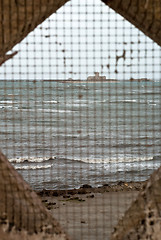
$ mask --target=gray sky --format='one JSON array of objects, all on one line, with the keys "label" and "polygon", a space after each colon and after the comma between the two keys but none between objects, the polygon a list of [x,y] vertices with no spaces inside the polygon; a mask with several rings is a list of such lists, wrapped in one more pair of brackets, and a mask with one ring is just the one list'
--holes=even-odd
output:
[{"label": "gray sky", "polygon": [[[70,78],[77,79],[86,79],[88,75],[93,75],[96,70],[108,78],[122,79],[137,78],[148,78],[157,80],[161,78],[161,48],[120,16],[106,6],[99,0],[84,0],[74,0],[69,2],[54,14],[42,24],[37,27],[34,32],[30,33],[26,39],[16,46],[13,50],[18,50],[19,52],[15,57],[4,64],[0,69],[0,79],[40,79],[66,79]],[[125,58],[122,57],[124,54]]]}]

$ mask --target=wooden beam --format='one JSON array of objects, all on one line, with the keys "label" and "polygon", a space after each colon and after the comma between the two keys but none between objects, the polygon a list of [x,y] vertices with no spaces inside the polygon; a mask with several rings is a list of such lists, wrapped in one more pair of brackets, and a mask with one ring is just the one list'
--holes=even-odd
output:
[{"label": "wooden beam", "polygon": [[134,25],[145,34],[149,37],[155,42],[159,45],[161,46],[161,0],[102,0],[103,2],[115,11],[121,15],[127,20]]},{"label": "wooden beam", "polygon": [[17,172],[4,155],[0,152],[0,239],[12,240],[16,239],[17,240],[27,239],[42,240],[44,239],[49,240],[70,240],[61,228],[59,224],[56,220],[52,218],[48,211],[43,204],[41,200],[37,195],[23,179],[21,175]]},{"label": "wooden beam", "polygon": [[0,3],[0,57],[5,57],[5,54],[14,47],[17,43],[21,42],[24,38],[40,24],[52,14],[54,13],[69,0],[28,0],[30,1],[22,0],[1,0]]}]

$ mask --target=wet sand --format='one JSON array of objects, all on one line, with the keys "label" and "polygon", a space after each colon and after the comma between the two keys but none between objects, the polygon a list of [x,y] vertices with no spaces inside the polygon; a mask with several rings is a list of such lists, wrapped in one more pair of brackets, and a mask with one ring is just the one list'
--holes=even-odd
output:
[{"label": "wet sand", "polygon": [[144,182],[133,183],[129,183],[119,182],[118,184],[112,185],[105,185],[99,188],[93,188],[87,184],[83,186],[79,189],[55,191],[44,190],[38,193],[41,196],[42,200],[55,219],[59,221],[62,227],[73,240],[106,240],[110,239],[110,235],[118,221],[123,215],[130,205],[136,198],[139,192],[144,186]]}]

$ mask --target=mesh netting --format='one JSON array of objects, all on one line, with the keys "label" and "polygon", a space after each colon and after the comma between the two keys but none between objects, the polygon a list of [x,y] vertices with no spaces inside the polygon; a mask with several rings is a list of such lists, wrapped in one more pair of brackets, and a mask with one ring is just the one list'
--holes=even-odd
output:
[{"label": "mesh netting", "polygon": [[[62,1],[44,0],[26,1],[0,0],[0,9],[0,131],[1,137],[0,144],[1,152],[7,156],[0,155],[0,186],[1,192],[0,201],[0,233],[4,235],[3,239],[8,239],[24,237],[28,239],[68,239],[57,222],[58,220],[71,239],[109,239],[116,224],[141,191],[137,200],[126,214],[124,220],[119,222],[112,239],[144,239],[153,235],[154,239],[160,234],[157,227],[160,223],[159,170],[151,178],[149,185],[144,186],[152,173],[160,167],[161,155],[160,112],[161,46],[161,0],[131,1],[133,0],[107,1],[92,0],[88,1]],[[33,190],[40,194],[39,198]],[[50,215],[44,205],[49,209]],[[131,220],[132,215],[135,220]]]}]

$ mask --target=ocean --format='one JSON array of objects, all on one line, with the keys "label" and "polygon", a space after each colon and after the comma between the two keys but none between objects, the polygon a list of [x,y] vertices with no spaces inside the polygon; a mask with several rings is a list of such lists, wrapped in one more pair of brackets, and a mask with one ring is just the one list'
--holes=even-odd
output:
[{"label": "ocean", "polygon": [[161,82],[143,81],[91,82],[67,82],[65,83],[57,81],[0,81],[0,132],[1,136],[0,145],[1,151],[6,154],[9,160],[17,170],[32,187],[37,190],[44,189],[65,189],[78,188],[84,184],[95,186],[122,181],[143,181],[147,179],[153,171],[159,167],[161,163]]}]

